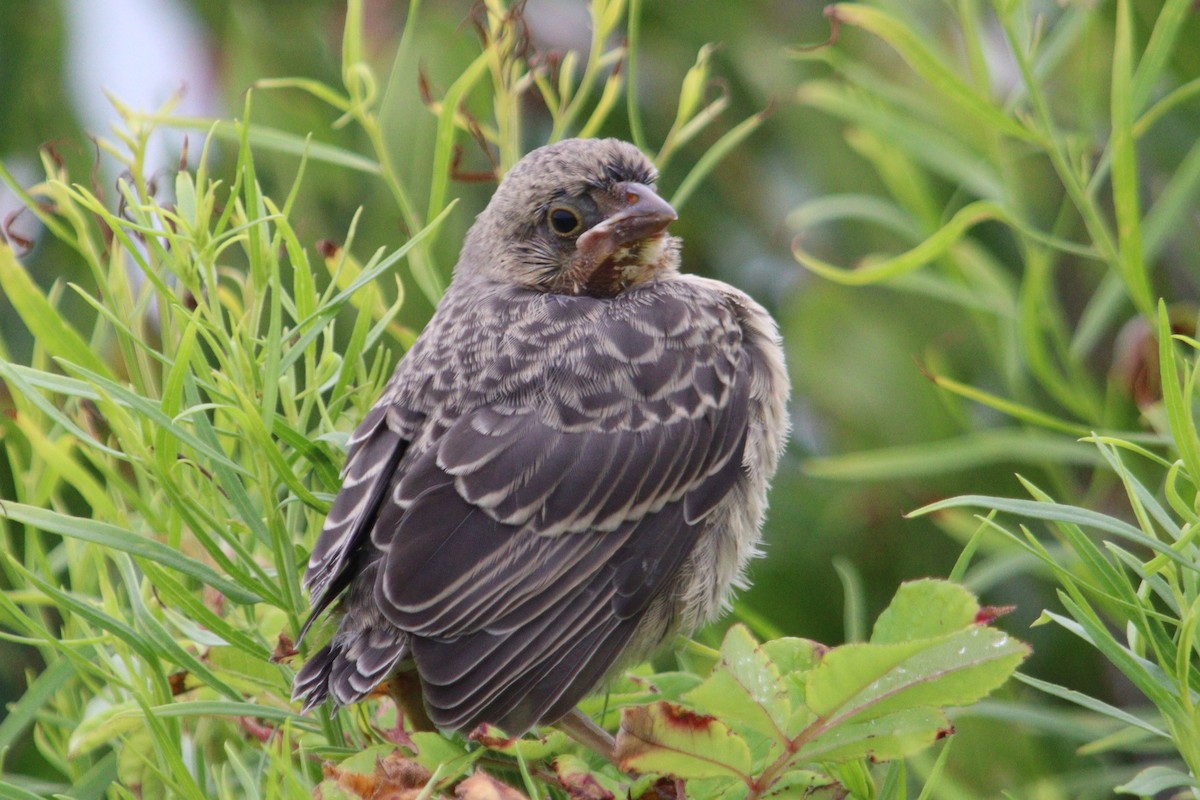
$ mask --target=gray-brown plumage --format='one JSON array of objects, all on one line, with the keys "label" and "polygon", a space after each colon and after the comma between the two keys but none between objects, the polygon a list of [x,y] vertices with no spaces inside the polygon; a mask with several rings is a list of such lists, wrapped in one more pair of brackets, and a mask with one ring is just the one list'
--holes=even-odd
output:
[{"label": "gray-brown plumage", "polygon": [[297,674],[293,694],[309,708],[330,697],[342,705],[360,700],[404,662],[415,661],[428,716],[441,729],[467,730],[487,721],[515,734],[562,717],[615,669],[643,658],[679,631],[689,631],[717,616],[757,550],[767,488],[786,436],[787,381],[776,326],[759,304],[724,283],[679,273],[679,242],[664,232],[676,213],[654,193],[655,168],[632,144],[611,140],[567,140],[534,151],[512,169],[467,235],[451,286],[434,316],[349,444],[344,483],[311,556],[305,582],[312,595],[313,619],[345,593],[339,631]]}]

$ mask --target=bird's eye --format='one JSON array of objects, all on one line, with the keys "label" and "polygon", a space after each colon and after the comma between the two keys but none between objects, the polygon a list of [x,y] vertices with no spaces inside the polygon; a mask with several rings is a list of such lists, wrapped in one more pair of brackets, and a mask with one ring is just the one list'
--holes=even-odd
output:
[{"label": "bird's eye", "polygon": [[562,206],[551,209],[548,216],[551,225],[555,232],[563,236],[568,236],[578,232],[582,224],[579,214],[571,209]]}]

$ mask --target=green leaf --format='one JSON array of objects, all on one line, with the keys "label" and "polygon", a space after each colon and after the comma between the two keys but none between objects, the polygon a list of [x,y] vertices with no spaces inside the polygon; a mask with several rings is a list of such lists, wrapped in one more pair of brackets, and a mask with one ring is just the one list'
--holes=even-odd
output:
[{"label": "green leaf", "polygon": [[243,466],[232,461],[227,454],[207,444],[189,429],[164,413],[159,403],[99,374],[74,363],[62,361],[64,368],[74,372],[97,389],[102,401],[109,397],[120,406],[136,413],[191,447],[199,454],[248,478],[250,473]]},{"label": "green leaf", "polygon": [[462,117],[461,107],[464,98],[486,75],[494,54],[484,51],[457,77],[442,100],[433,155],[432,180],[426,218],[433,219],[444,209],[446,190],[450,179],[452,150],[458,129],[467,127]]},{"label": "green leaf", "polygon": [[125,709],[114,715],[114,719],[124,718],[128,716],[141,717],[151,716],[157,718],[226,716],[233,717],[248,717],[257,719],[281,722],[287,722],[305,729],[317,729],[314,721],[290,709],[266,705],[261,703],[228,701],[190,701],[156,705],[147,709],[135,708]]},{"label": "green leaf", "polygon": [[1194,778],[1182,772],[1163,766],[1152,766],[1139,772],[1129,781],[1113,788],[1115,792],[1142,796],[1156,796],[1163,792],[1173,789],[1186,788],[1198,789],[1200,785]]},{"label": "green leaf", "polygon": [[1171,738],[1167,732],[1129,712],[1077,691],[1018,672],[1015,675],[1016,679],[1043,692],[1112,718],[1128,725],[1162,738]]},{"label": "green leaf", "polygon": [[534,737],[523,736],[509,737],[493,725],[485,723],[472,733],[472,739],[487,749],[529,761],[544,760],[569,748],[570,740],[564,733],[556,729],[548,729],[545,735]]},{"label": "green leaf", "polygon": [[748,782],[752,763],[750,751],[745,741],[727,726],[713,717],[694,713],[672,703],[662,701],[649,705],[624,709],[617,739],[616,756],[621,769],[627,772],[648,772],[673,775],[683,779],[735,777]]},{"label": "green leaf", "polygon": [[60,408],[39,392],[34,391],[35,387],[46,388],[56,386],[69,385],[81,394],[72,395],[94,400],[100,399],[98,393],[84,382],[21,366],[0,360],[0,377],[47,417],[90,447],[115,458],[124,460],[129,458],[126,454],[102,444],[73,420]]},{"label": "green leaf", "polygon": [[144,729],[145,723],[142,710],[136,701],[130,700],[119,704],[105,707],[84,717],[71,734],[67,746],[67,755],[71,758],[77,758],[88,754],[97,748],[111,743],[132,731]]},{"label": "green leaf", "polygon": [[566,754],[556,758],[553,763],[554,772],[559,782],[566,790],[569,797],[575,800],[612,800],[618,796],[625,794],[624,788],[620,782],[599,771],[592,771],[584,760],[574,755]]},{"label": "green leaf", "polygon": [[783,637],[763,643],[761,647],[781,674],[803,673],[813,668],[830,648],[812,640],[794,637]]},{"label": "green leaf", "polygon": [[1178,364],[1171,320],[1165,302],[1159,300],[1157,332],[1163,401],[1166,407],[1175,445],[1193,480],[1200,480],[1200,441],[1192,408],[1192,392],[1181,384],[1181,374],[1185,379],[1191,377],[1187,371],[1181,371]]},{"label": "green leaf", "polygon": [[264,663],[272,656],[269,649],[205,605],[202,598],[175,579],[169,570],[161,568],[149,560],[144,560],[141,564],[143,571],[166,607],[166,614],[184,613],[188,621],[202,625],[207,631]]},{"label": "green leaf", "polygon": [[980,507],[1027,517],[1060,523],[1072,524],[1107,532],[1151,549],[1184,566],[1190,567],[1190,562],[1169,545],[1152,537],[1147,536],[1138,528],[1114,517],[1092,510],[1054,502],[973,495],[963,495],[932,503],[908,513],[909,517],[922,516],[949,508]]},{"label": "green leaf", "polygon": [[774,798],[778,800],[811,800],[813,796],[813,790],[832,785],[834,781],[827,775],[819,772],[803,769],[796,769],[788,772],[779,778],[763,796],[767,798]]},{"label": "green leaf", "polygon": [[904,60],[937,92],[943,95],[957,107],[969,113],[986,126],[1006,135],[1025,141],[1037,141],[1038,136],[994,104],[988,97],[959,78],[957,71],[952,70],[926,46],[927,39],[918,35],[896,18],[879,9],[859,4],[836,4],[826,13],[843,23],[860,27],[876,35],[897,51]]},{"label": "green leaf", "polygon": [[1194,3],[1189,0],[1170,0],[1163,4],[1150,37],[1139,61],[1132,80],[1133,106],[1135,113],[1144,108],[1153,95],[1165,69],[1168,65],[1176,47],[1179,34],[1185,30],[1188,14],[1194,10]]},{"label": "green leaf", "polygon": [[761,112],[744,120],[721,136],[704,154],[696,163],[672,195],[669,202],[679,212],[687,200],[700,184],[717,165],[745,139],[759,127],[766,118],[766,112]]},{"label": "green leaf", "polygon": [[967,705],[981,699],[1003,683],[1030,653],[1029,647],[999,630],[981,626],[972,627],[944,636],[895,644],[851,644],[831,650],[807,677],[806,700],[810,709],[833,724],[871,719],[903,710],[925,706],[952,706]]},{"label": "green leaf", "polygon": [[873,719],[836,726],[805,744],[797,751],[796,759],[806,762],[839,762],[868,757],[876,761],[885,761],[909,756],[924,749],[939,739],[954,732],[954,727],[941,711],[930,708],[910,708]]},{"label": "green leaf", "polygon": [[[805,82],[797,92],[798,100],[824,113],[844,119],[861,129],[866,129],[880,142],[886,142],[890,152],[887,156],[882,152],[872,158],[879,168],[886,168],[888,155],[894,159],[898,150],[905,153],[933,173],[968,188],[971,192],[985,198],[998,199],[1004,196],[1003,182],[992,165],[981,159],[979,152],[965,144],[961,138],[948,134],[944,127],[923,120],[892,106],[882,105],[877,98],[829,80],[818,79]],[[921,195],[910,190],[909,195]],[[868,80],[875,80],[872,73]],[[877,81],[869,88],[879,85]]]},{"label": "green leaf", "polygon": [[211,568],[160,542],[129,530],[95,520],[71,516],[25,504],[6,501],[0,504],[0,516],[47,532],[85,541],[151,560],[196,579],[241,603],[258,603],[261,598],[237,584],[221,576]]},{"label": "green leaf", "polygon": [[[484,755],[487,751],[481,748],[468,752],[459,744],[435,732],[415,732],[410,735],[419,752],[414,755],[413,759],[431,771],[436,770],[443,765],[457,764],[464,770],[480,756]],[[455,774],[452,770],[449,774]]]},{"label": "green leaf", "polygon": [[7,751],[25,730],[35,722],[37,716],[56,694],[76,673],[72,663],[65,659],[57,659],[50,663],[45,670],[30,682],[19,699],[7,706],[6,715],[0,722],[0,755]]},{"label": "green leaf", "polygon": [[201,117],[176,116],[169,114],[146,114],[138,116],[145,122],[174,129],[192,129],[210,133],[216,137],[237,144],[245,142],[255,147],[321,162],[334,166],[379,176],[382,170],[379,163],[347,149],[321,142],[313,141],[310,136],[300,135],[258,124],[246,125],[244,134],[242,122]]},{"label": "green leaf", "polygon": [[25,324],[34,340],[52,356],[86,366],[94,372],[108,376],[112,375],[106,364],[97,356],[90,346],[68,322],[66,318],[50,301],[20,264],[12,250],[7,244],[0,242],[0,293],[11,303]]},{"label": "green leaf", "polygon": [[1113,50],[1111,101],[1112,140],[1110,145],[1112,153],[1112,184],[1114,208],[1117,224],[1119,265],[1130,295],[1139,311],[1149,319],[1154,313],[1154,297],[1148,274],[1142,240],[1142,218],[1140,201],[1137,156],[1133,130],[1134,105],[1132,24],[1129,0],[1118,0],[1116,29]]},{"label": "green leaf", "polygon": [[828,480],[863,481],[894,481],[906,478],[920,478],[959,472],[1001,463],[1018,462],[1042,465],[1050,463],[1093,465],[1101,461],[1094,449],[1057,434],[1011,428],[968,433],[954,438],[829,456],[814,457],[805,460],[804,469],[807,474]]},{"label": "green leaf", "polygon": [[44,795],[36,794],[21,787],[0,779],[0,797],[4,800],[43,800]]},{"label": "green leaf", "polygon": [[774,663],[781,675],[781,681],[787,691],[793,711],[784,728],[789,736],[794,736],[814,722],[816,715],[805,705],[806,675],[820,660],[829,648],[815,641],[791,637],[785,637],[765,642],[762,646],[763,650]]},{"label": "green leaf", "polygon": [[225,678],[243,686],[246,693],[256,693],[265,690],[281,692],[286,686],[279,667],[269,660],[234,647],[212,647],[207,651],[205,659],[211,667]]},{"label": "green leaf", "polygon": [[964,587],[946,581],[925,579],[903,583],[890,604],[878,618],[870,639],[871,644],[890,644],[940,636],[960,630],[973,624],[980,609],[975,597]]},{"label": "green leaf", "polygon": [[704,712],[712,714],[727,722],[740,723],[784,745],[787,740],[786,729],[792,710],[787,690],[781,682],[779,671],[743,624],[731,626],[721,648],[722,658],[709,677],[699,686],[683,695],[683,700]]},{"label": "green leaf", "polygon": [[996,220],[1009,221],[1009,215],[998,205],[989,201],[977,201],[960,209],[943,227],[903,254],[886,258],[875,256],[866,259],[854,269],[846,269],[816,258],[797,244],[793,243],[793,254],[801,264],[816,274],[841,284],[857,286],[872,284],[895,278],[920,268],[943,255],[972,228],[986,221]]}]

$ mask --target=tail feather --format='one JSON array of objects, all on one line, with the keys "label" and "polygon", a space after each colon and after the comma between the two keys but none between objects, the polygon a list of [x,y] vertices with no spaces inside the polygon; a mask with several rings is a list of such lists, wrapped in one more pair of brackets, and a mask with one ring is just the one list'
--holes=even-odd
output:
[{"label": "tail feather", "polygon": [[337,705],[344,706],[363,700],[394,671],[395,667],[408,653],[408,646],[403,633],[394,629],[376,629],[346,631],[344,627],[331,642],[315,654],[296,674],[293,684],[292,701],[303,701],[304,713],[332,698]]},{"label": "tail feather", "polygon": [[303,712],[306,713],[327,699],[329,695],[328,678],[336,657],[332,643],[323,648],[307,661],[294,677],[292,698],[293,702],[303,701]]}]

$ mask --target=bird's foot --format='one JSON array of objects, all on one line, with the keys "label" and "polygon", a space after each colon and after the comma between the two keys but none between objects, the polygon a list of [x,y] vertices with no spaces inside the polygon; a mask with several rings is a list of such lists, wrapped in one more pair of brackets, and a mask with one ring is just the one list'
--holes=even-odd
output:
[{"label": "bird's foot", "polygon": [[381,731],[383,738],[387,741],[406,748],[414,755],[418,755],[421,751],[405,727],[405,713],[400,703],[396,703],[396,719],[394,727]]}]

